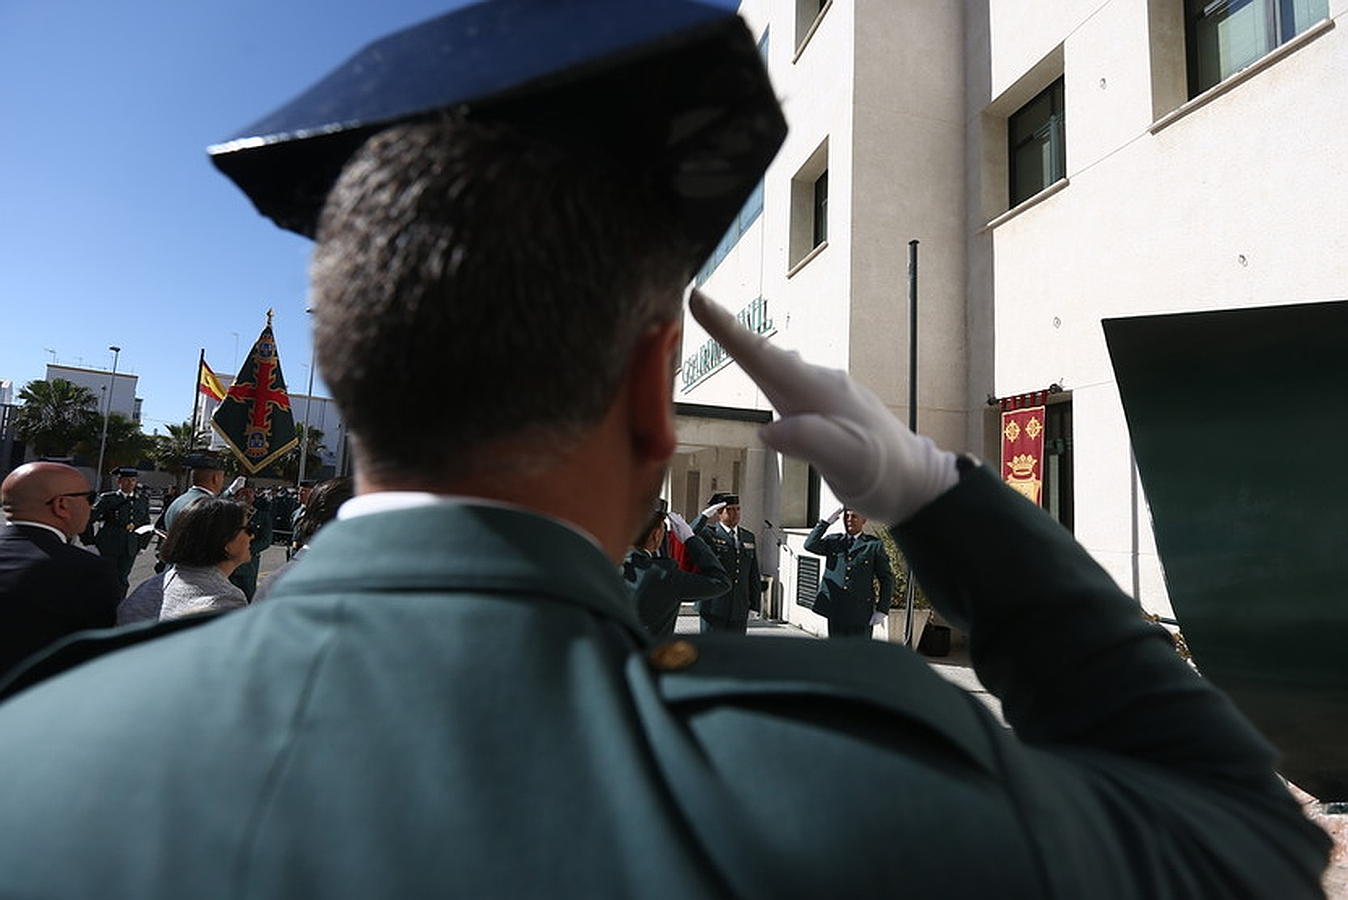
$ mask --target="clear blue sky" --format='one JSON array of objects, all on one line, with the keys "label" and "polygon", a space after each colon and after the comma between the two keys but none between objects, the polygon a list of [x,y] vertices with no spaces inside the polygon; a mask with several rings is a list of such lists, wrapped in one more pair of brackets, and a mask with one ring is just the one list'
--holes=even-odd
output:
[{"label": "clear blue sky", "polygon": [[107,368],[112,361],[109,345],[121,346],[119,370],[138,374],[145,432],[188,418],[199,348],[218,373],[234,371],[236,339],[240,361],[255,339],[271,306],[284,374],[291,391],[304,392],[311,349],[304,310],[309,242],[273,226],[208,162],[204,148],[233,134],[285,102],[373,38],[461,5],[457,0],[389,0],[343,3],[285,0],[200,3],[171,0],[0,0],[0,376],[21,385],[44,374],[52,349],[60,362]]}]

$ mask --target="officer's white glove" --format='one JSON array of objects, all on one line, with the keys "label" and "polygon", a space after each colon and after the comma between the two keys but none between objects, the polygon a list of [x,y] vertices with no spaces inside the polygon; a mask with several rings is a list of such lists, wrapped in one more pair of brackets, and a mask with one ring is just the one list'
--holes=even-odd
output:
[{"label": "officer's white glove", "polygon": [[238,476],[231,483],[226,490],[222,493],[227,496],[232,496],[245,486],[246,482],[245,476]]},{"label": "officer's white glove", "polygon": [[709,519],[715,519],[727,504],[724,502],[719,502],[709,506],[701,512],[702,516]]},{"label": "officer's white glove", "polygon": [[690,311],[712,338],[718,341],[767,396],[781,418],[759,430],[762,441],[782,453],[812,462],[841,500],[867,517],[893,524],[901,523],[958,482],[954,454],[937,447],[930,439],[913,434],[891,414],[877,396],[843,372],[805,363],[796,353],[784,351],[744,329],[731,315],[694,290],[690,302]]},{"label": "officer's white glove", "polygon": [[673,512],[669,512],[667,518],[671,530],[678,539],[683,542],[687,542],[693,535],[693,530],[680,514]]},{"label": "officer's white glove", "polygon": [[872,627],[883,623],[888,620],[886,614],[877,611],[872,614],[869,622],[869,626]]},{"label": "officer's white glove", "polygon": [[835,523],[846,507],[841,506],[829,515],[825,521],[830,524]]}]

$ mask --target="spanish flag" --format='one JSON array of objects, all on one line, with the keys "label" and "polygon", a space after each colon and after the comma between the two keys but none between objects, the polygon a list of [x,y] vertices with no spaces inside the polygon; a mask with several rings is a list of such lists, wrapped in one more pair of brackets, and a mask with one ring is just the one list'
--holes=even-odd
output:
[{"label": "spanish flag", "polygon": [[223,401],[226,396],[227,392],[215,374],[202,359],[199,364],[199,375],[198,388],[199,392],[218,401]]}]

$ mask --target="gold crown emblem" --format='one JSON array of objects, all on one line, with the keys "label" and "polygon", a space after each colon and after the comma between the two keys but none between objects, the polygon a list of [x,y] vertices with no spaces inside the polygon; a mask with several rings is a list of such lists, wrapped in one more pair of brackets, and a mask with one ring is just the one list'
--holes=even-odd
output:
[{"label": "gold crown emblem", "polygon": [[1032,477],[1037,460],[1033,455],[1027,454],[1020,454],[1013,457],[1009,464],[1014,478],[1021,479],[1027,479]]}]

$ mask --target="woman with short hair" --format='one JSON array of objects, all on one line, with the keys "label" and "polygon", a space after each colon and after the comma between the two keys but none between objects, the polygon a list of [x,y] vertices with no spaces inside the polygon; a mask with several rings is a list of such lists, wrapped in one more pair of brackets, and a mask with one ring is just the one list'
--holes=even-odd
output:
[{"label": "woman with short hair", "polygon": [[251,559],[251,532],[244,506],[232,500],[220,498],[203,498],[184,508],[175,519],[162,548],[161,556],[171,566],[164,575],[164,597],[159,617],[161,621],[202,613],[235,609],[248,605],[244,592],[229,581],[229,577],[239,565]]}]

